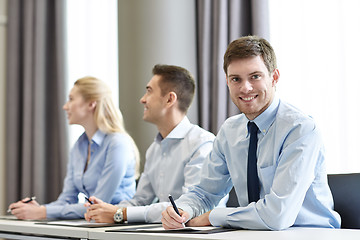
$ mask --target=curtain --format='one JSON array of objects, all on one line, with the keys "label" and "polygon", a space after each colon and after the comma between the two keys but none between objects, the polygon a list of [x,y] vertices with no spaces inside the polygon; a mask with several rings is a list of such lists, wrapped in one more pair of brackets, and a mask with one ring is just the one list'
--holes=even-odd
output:
[{"label": "curtain", "polygon": [[25,197],[36,196],[39,203],[45,203],[56,199],[62,189],[63,180],[66,170],[66,160],[68,156],[65,115],[61,107],[65,101],[65,94],[64,33],[64,19],[65,1],[49,0],[10,0],[8,4],[7,62],[7,77],[6,84],[7,88],[6,107],[6,139],[7,143],[6,150],[6,190],[7,204]]},{"label": "curtain", "polygon": [[238,109],[232,102],[229,96],[226,81],[225,74],[223,70],[223,56],[229,43],[234,40],[242,36],[251,35],[257,35],[269,40],[269,27],[268,0],[216,0],[212,1],[206,0],[196,0],[197,30],[198,79],[199,105],[199,124],[204,128],[216,134],[227,117],[240,113]]}]

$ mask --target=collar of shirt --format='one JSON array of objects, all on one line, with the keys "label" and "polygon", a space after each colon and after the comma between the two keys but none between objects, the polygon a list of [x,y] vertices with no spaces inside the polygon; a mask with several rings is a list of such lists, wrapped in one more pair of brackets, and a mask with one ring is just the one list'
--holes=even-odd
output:
[{"label": "collar of shirt", "polygon": [[[97,146],[101,146],[105,138],[106,134],[100,130],[98,129],[93,136],[91,140],[91,143],[95,143]],[[81,141],[84,142],[86,142],[86,145],[88,145],[88,139],[86,133],[84,132],[81,137]]]},{"label": "collar of shirt", "polygon": [[[167,135],[166,139],[183,139],[186,135],[191,127],[191,124],[186,115],[181,122]],[[156,142],[160,142],[164,139],[163,138],[160,133],[158,133],[155,139]]]},{"label": "collar of shirt", "polygon": [[99,130],[97,130],[95,134],[93,136],[91,140],[99,146],[101,146],[105,138],[106,134]]},{"label": "collar of shirt", "polygon": [[254,121],[258,127],[261,133],[264,135],[267,133],[270,127],[275,120],[275,117],[279,106],[279,102],[280,102],[279,98],[275,96],[272,102],[268,108],[262,113],[257,117],[254,120]]}]

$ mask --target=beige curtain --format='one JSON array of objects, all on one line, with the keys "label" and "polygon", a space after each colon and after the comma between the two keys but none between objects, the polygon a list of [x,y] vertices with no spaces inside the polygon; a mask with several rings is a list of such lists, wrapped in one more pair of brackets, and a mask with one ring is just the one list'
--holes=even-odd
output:
[{"label": "beige curtain", "polygon": [[64,55],[64,1],[52,0],[12,0],[8,2],[7,67],[6,125],[7,129],[6,134],[7,143],[6,150],[6,187],[7,204],[28,196],[36,196],[40,203],[48,202],[56,199],[61,190],[66,168],[66,160],[68,155],[65,116],[61,107],[65,101],[64,86],[65,82]]}]

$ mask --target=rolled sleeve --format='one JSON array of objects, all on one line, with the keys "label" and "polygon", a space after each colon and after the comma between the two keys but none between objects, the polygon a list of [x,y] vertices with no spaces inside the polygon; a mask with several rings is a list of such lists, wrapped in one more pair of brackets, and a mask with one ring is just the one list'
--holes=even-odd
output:
[{"label": "rolled sleeve", "polygon": [[[216,209],[216,208],[212,210],[209,216],[209,220],[211,225],[215,226],[228,227],[228,228],[236,226],[239,229],[243,229],[270,230],[271,228],[264,223],[257,213],[255,209],[256,204],[253,201],[248,207],[244,208],[241,207],[237,208],[220,208]],[[238,215],[239,211],[242,214],[240,219]]]}]

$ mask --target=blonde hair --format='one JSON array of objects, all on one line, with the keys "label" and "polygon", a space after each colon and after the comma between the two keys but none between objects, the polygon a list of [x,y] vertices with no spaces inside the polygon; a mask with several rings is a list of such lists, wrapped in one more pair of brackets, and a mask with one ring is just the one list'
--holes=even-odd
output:
[{"label": "blonde hair", "polygon": [[119,108],[115,107],[112,97],[112,93],[110,88],[102,81],[94,77],[87,76],[77,80],[74,84],[74,86],[77,86],[80,94],[81,94],[85,101],[95,101],[96,103],[94,114],[94,119],[97,126],[102,132],[107,133],[117,133],[115,132],[126,134],[132,142],[134,147],[135,159],[136,157],[135,177],[138,178],[140,174],[139,175],[139,170],[140,158],[139,151],[136,144],[132,138],[127,132],[124,125],[123,117]]}]

